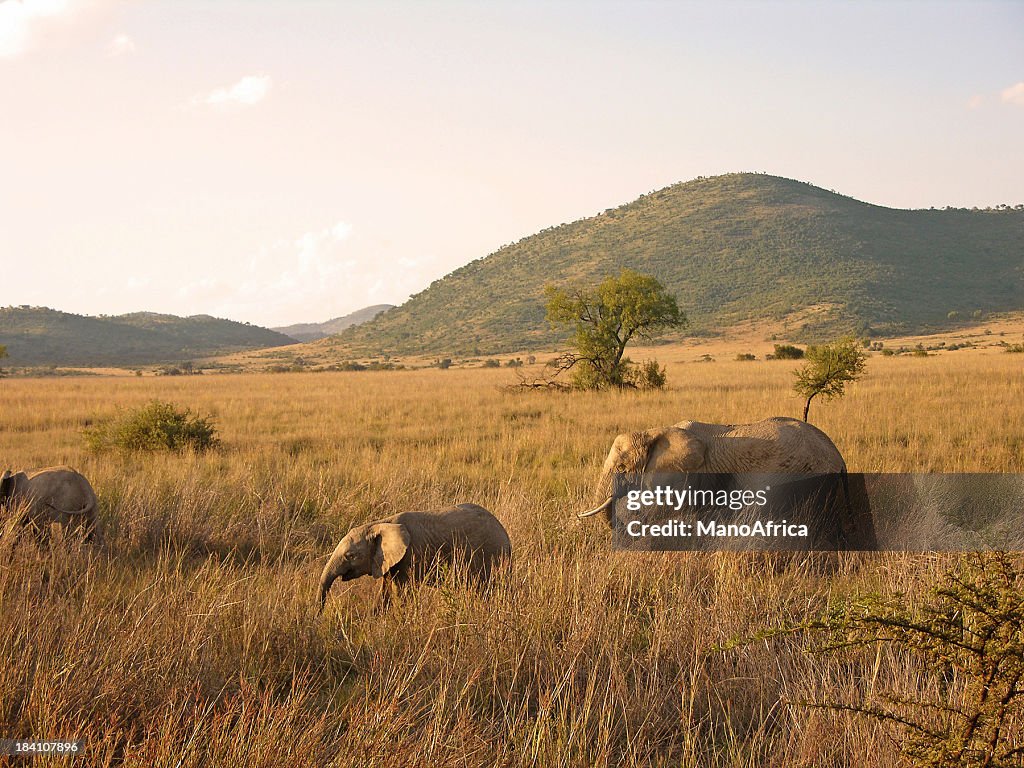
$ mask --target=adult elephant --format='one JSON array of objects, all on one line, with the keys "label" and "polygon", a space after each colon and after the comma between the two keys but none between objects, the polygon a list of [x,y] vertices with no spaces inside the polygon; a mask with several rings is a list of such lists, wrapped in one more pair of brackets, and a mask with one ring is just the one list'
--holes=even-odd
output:
[{"label": "adult elephant", "polygon": [[87,479],[76,470],[63,466],[16,472],[5,471],[0,481],[0,506],[13,510],[20,509],[24,510],[21,522],[34,528],[42,540],[46,538],[53,523],[59,524],[66,529],[78,528],[84,531],[86,540],[92,540],[96,535],[96,523],[98,504],[96,494]]},{"label": "adult elephant", "polygon": [[626,482],[636,482],[644,474],[686,474],[692,477],[713,475],[720,480],[735,475],[749,474],[803,476],[834,475],[842,484],[842,535],[848,548],[874,549],[876,541],[862,475],[848,476],[845,460],[830,438],[818,428],[808,423],[787,417],[772,417],[753,423],[732,425],[685,421],[672,426],[620,434],[615,439],[602,468],[595,490],[595,507],[577,515],[581,518],[603,513],[611,526],[615,521],[615,476],[625,476]]}]

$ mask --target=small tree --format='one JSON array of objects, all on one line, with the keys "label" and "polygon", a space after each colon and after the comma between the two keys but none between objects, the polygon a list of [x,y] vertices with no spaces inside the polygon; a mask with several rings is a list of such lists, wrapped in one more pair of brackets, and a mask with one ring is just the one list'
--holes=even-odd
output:
[{"label": "small tree", "polygon": [[807,421],[811,401],[820,394],[827,401],[843,396],[846,384],[858,379],[863,375],[866,359],[866,355],[856,339],[848,338],[833,343],[820,346],[809,346],[805,353],[808,362],[801,368],[794,372],[797,380],[793,387],[797,394],[806,398],[802,420]]},{"label": "small tree", "polygon": [[[853,699],[792,702],[801,706],[858,714],[884,724],[900,737],[896,743],[912,765],[928,768],[1007,768],[1020,765],[1024,750],[1019,731],[1024,713],[1024,574],[1013,556],[1000,552],[970,554],[949,570],[920,601],[905,595],[861,595],[831,606],[819,617],[726,644],[722,650],[791,635],[805,635],[810,652],[840,663],[862,663],[874,668],[874,676],[852,686]],[[898,668],[911,667],[910,686],[899,680],[878,680],[884,653],[892,654]]]},{"label": "small tree", "polygon": [[633,386],[632,364],[624,355],[627,344],[634,338],[650,339],[666,329],[686,327],[686,315],[679,309],[674,296],[655,278],[625,268],[617,277],[610,277],[591,290],[580,288],[566,289],[550,285],[544,290],[548,300],[546,316],[553,326],[573,325],[574,331],[569,343],[574,350],[561,357],[558,364],[559,371],[573,369],[573,383],[577,388],[586,389]]}]

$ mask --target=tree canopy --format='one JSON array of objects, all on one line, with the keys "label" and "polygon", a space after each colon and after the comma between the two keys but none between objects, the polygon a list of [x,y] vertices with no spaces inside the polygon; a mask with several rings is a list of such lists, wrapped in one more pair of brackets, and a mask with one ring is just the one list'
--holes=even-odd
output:
[{"label": "tree canopy", "polygon": [[793,389],[800,395],[806,398],[802,420],[807,421],[811,401],[820,394],[826,401],[843,396],[846,384],[860,378],[863,374],[866,361],[866,356],[859,342],[851,337],[828,344],[808,347],[804,355],[808,361],[803,367],[794,372],[797,379]]},{"label": "tree canopy", "polygon": [[561,358],[562,369],[573,369],[573,380],[578,387],[590,389],[634,384],[635,369],[624,354],[627,345],[635,338],[650,340],[667,329],[686,327],[687,319],[674,298],[656,278],[624,268],[618,276],[607,278],[594,288],[546,286],[547,318],[554,327],[571,325],[574,331],[568,342],[574,350]]}]

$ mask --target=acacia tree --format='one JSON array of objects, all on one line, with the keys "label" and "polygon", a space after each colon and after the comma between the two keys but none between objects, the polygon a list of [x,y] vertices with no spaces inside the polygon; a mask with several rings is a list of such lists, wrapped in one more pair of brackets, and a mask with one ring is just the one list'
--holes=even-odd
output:
[{"label": "acacia tree", "polygon": [[797,379],[793,390],[806,399],[803,412],[803,421],[807,421],[811,401],[820,394],[826,401],[843,396],[845,389],[845,385],[860,378],[863,374],[866,360],[866,356],[856,339],[848,338],[825,345],[808,347],[804,355],[808,361],[806,365],[794,372]]},{"label": "acacia tree", "polygon": [[549,285],[544,289],[547,299],[547,319],[556,327],[572,324],[574,331],[568,342],[573,350],[559,358],[557,365],[560,370],[572,370],[573,383],[577,388],[594,389],[635,385],[636,369],[624,354],[627,345],[635,338],[650,340],[659,333],[671,328],[685,327],[688,319],[678,307],[675,297],[655,278],[624,268],[617,277],[609,277],[593,289],[560,287]]}]

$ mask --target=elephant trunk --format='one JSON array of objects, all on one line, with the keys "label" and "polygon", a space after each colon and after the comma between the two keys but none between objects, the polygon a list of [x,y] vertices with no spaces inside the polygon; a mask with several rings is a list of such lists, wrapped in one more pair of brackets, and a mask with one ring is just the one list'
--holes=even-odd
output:
[{"label": "elephant trunk", "polygon": [[332,556],[322,572],[319,590],[319,609],[318,613],[322,613],[324,609],[327,596],[334,581],[338,578],[341,564],[342,564],[342,558],[338,556]]}]

